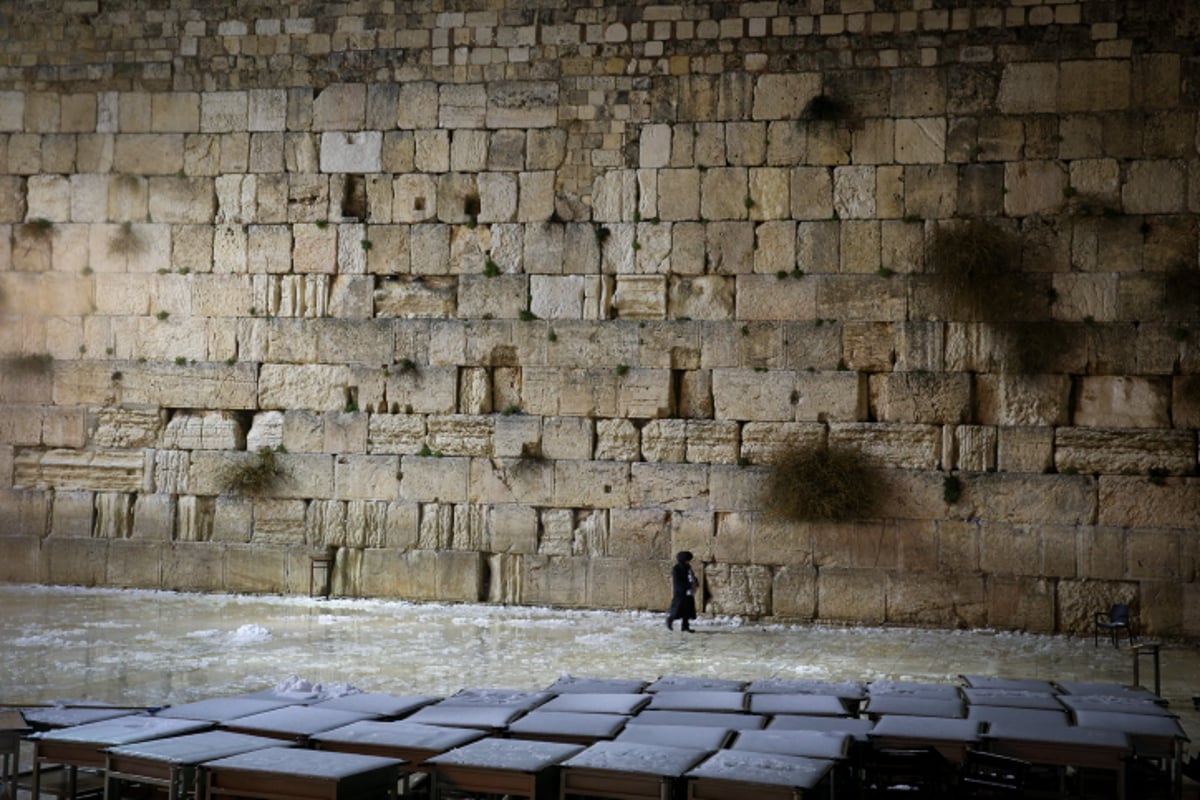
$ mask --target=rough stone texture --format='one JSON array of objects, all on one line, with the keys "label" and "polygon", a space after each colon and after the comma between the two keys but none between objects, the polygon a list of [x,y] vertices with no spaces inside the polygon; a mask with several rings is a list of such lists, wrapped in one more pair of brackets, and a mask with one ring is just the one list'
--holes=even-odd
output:
[{"label": "rough stone texture", "polygon": [[[203,11],[188,1],[117,9],[87,1],[58,8],[1,8],[0,129],[0,523],[8,555],[0,579],[239,591],[306,591],[309,548],[337,547],[332,583],[336,594],[661,609],[671,551],[685,547],[716,563],[707,578],[716,611],[792,618],[1085,631],[1088,609],[1117,597],[1135,602],[1148,635],[1197,635],[1197,356],[1198,299],[1181,265],[1196,265],[1199,188],[1188,23],[1127,4],[1015,2],[957,11],[866,2],[709,5],[559,4],[529,19],[514,3],[469,1],[441,14],[361,14],[345,8],[318,22],[289,0],[274,20],[250,20],[236,3]],[[760,488],[770,464],[791,449],[831,445],[865,451],[880,498],[872,519],[817,525],[763,519]],[[1013,256],[1002,286],[983,285],[984,321],[951,300],[935,239],[953,218],[995,222],[1012,247],[977,236],[950,249]],[[231,494],[227,474],[266,446],[276,452],[286,478],[260,495]],[[965,489],[957,503],[944,501],[944,479],[954,470]]]}]

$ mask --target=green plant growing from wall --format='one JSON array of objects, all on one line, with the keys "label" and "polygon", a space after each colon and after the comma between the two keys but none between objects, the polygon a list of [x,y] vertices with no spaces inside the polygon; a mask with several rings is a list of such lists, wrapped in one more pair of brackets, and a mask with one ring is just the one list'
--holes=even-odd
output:
[{"label": "green plant growing from wall", "polygon": [[494,277],[499,275],[501,271],[497,263],[493,259],[488,259],[485,264],[482,274],[487,277]]},{"label": "green plant growing from wall", "polygon": [[276,450],[263,446],[248,459],[229,466],[224,473],[222,482],[226,493],[237,493],[249,495],[261,494],[276,486],[287,473],[277,459],[277,453],[283,452],[282,448]]},{"label": "green plant growing from wall", "polygon": [[964,222],[940,225],[934,232],[927,246],[926,266],[952,317],[967,321],[991,321],[1008,312],[1017,297],[1016,272],[1020,255],[1020,244],[1016,235],[993,223],[973,218]]},{"label": "green plant growing from wall", "polygon": [[794,521],[822,521],[855,520],[868,518],[874,509],[879,488],[878,478],[873,474],[871,461],[860,451],[846,447],[812,445],[789,449],[775,460],[763,485],[763,505],[768,514],[779,519]]},{"label": "green plant growing from wall", "polygon": [[848,112],[847,106],[841,101],[829,95],[819,94],[810,99],[804,108],[801,116],[803,120],[824,121],[833,121],[843,119]]}]

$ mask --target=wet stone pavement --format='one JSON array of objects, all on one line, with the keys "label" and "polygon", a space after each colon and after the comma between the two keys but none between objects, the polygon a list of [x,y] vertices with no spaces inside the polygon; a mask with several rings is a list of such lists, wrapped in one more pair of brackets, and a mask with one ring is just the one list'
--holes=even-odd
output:
[{"label": "wet stone pavement", "polygon": [[[316,683],[398,694],[450,695],[465,687],[543,689],[564,675],[652,679],[669,674],[742,679],[889,680],[958,683],[960,675],[1131,683],[1132,657],[1127,645],[1115,650],[1105,639],[1095,648],[1092,639],[985,631],[941,631],[901,628],[758,624],[733,618],[700,618],[692,635],[666,630],[663,614],[470,605],[418,604],[391,601],[231,595],[0,585],[0,705],[68,700],[157,707],[266,689],[294,676]],[[1200,739],[1200,716],[1191,699],[1200,692],[1200,645],[1166,642],[1161,650],[1162,692],[1195,745]],[[1153,689],[1149,658],[1143,660],[1142,683]]]}]

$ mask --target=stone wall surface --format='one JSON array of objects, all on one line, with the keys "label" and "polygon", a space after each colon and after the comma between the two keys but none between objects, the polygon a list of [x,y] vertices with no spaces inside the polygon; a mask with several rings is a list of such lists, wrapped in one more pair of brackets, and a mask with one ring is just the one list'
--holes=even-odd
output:
[{"label": "stone wall surface", "polygon": [[[307,592],[311,557],[331,555],[335,594],[661,610],[673,552],[689,548],[703,564],[709,611],[789,619],[1085,632],[1093,611],[1130,600],[1153,635],[1200,637],[1200,249],[1200,10],[1187,0],[766,0],[750,2],[276,2],[12,0],[0,10],[0,580],[249,592]],[[841,521],[793,520],[770,512],[773,466],[812,447],[852,450],[868,460],[871,507]]]}]

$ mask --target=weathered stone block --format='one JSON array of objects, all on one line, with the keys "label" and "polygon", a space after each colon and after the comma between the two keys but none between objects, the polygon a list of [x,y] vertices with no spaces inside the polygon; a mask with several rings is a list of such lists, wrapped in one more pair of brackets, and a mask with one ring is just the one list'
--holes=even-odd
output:
[{"label": "weathered stone block", "polygon": [[736,319],[749,321],[808,319],[816,315],[817,284],[809,280],[782,279],[774,275],[738,275],[736,281]]},{"label": "weathered stone block", "polygon": [[139,542],[116,540],[111,542],[108,548],[105,576],[105,585],[127,588],[153,589],[161,586],[161,577],[163,554],[170,547],[166,543],[149,541]]},{"label": "weathered stone block", "polygon": [[587,460],[592,457],[594,437],[593,421],[587,418],[554,416],[543,419],[542,454],[549,459]]},{"label": "weathered stone block", "polygon": [[940,462],[942,443],[942,431],[939,426],[914,424],[836,423],[830,425],[829,442],[831,446],[840,446],[855,450],[877,460],[881,465],[892,468],[936,469]]},{"label": "weathered stone block", "polygon": [[1141,477],[1104,476],[1099,480],[1099,524],[1103,525],[1171,529],[1187,525],[1184,521],[1200,519],[1200,483],[1194,478],[1170,478],[1160,482],[1151,482]]},{"label": "weathered stone block", "polygon": [[791,215],[798,220],[827,220],[833,215],[833,183],[831,170],[820,167],[797,167],[791,170],[790,190],[791,202]]},{"label": "weathered stone block", "polygon": [[1087,60],[1061,62],[1059,66],[1058,97],[1058,112],[1068,114],[1077,112],[1090,113],[1129,108],[1131,83],[1130,61],[1113,59],[1105,60],[1092,59]]},{"label": "weathered stone block", "polygon": [[797,564],[789,564],[774,570],[772,578],[772,613],[776,618],[789,619],[811,620],[815,618],[817,613],[817,597],[818,575],[815,567]]},{"label": "weathered stone block", "polygon": [[1040,578],[989,576],[986,585],[986,600],[988,607],[987,625],[1002,629],[1014,629],[1035,632],[1049,633],[1055,631],[1055,615],[1056,599],[1054,582]]},{"label": "weathered stone block", "polygon": [[671,541],[671,514],[662,509],[625,509],[615,508],[610,511],[610,526],[607,543],[607,555],[634,561],[669,558]]},{"label": "weathered stone block", "polygon": [[589,559],[557,556],[526,556],[524,560],[525,571],[523,580],[525,601],[530,603],[560,606],[583,606],[587,601],[587,570]]},{"label": "weathered stone block", "polygon": [[219,591],[225,588],[225,575],[226,545],[211,543],[189,543],[177,542],[169,548],[164,550],[163,561],[162,586],[166,588],[183,591]]},{"label": "weathered stone block", "polygon": [[899,164],[941,163],[945,160],[946,140],[946,119],[933,117],[904,118],[895,120],[895,157]]},{"label": "weathered stone block", "polygon": [[893,372],[870,377],[871,406],[874,417],[882,421],[953,424],[964,422],[971,418],[972,384],[971,375],[964,373]]},{"label": "weathered stone block", "polygon": [[404,456],[401,461],[400,499],[412,501],[455,503],[468,502],[468,485],[470,460],[466,458],[444,458],[413,456]]},{"label": "weathered stone block", "polygon": [[486,96],[487,107],[485,122],[486,127],[496,129],[505,128],[522,129],[555,127],[558,121],[559,83],[550,81],[493,81],[487,85]]},{"label": "weathered stone block", "polygon": [[[332,457],[317,454],[281,453],[274,456],[279,473],[276,480],[261,491],[262,496],[281,498],[328,498],[333,494],[333,470]],[[239,468],[254,464],[257,454],[222,451],[194,451],[189,467],[188,483],[192,492],[202,495],[230,494],[231,477]]]},{"label": "weathered stone block", "polygon": [[236,592],[266,594],[280,593],[286,590],[288,567],[288,550],[283,547],[264,547],[260,545],[244,545],[230,544],[227,551],[226,579],[225,584],[227,591]]},{"label": "weathered stone block", "polygon": [[629,420],[621,419],[602,419],[596,421],[596,441],[594,457],[599,460],[620,461],[639,461],[639,432]]},{"label": "weathered stone block", "polygon": [[1048,62],[1030,62],[1006,64],[1001,78],[997,106],[1003,114],[1055,113],[1057,109],[1059,72],[1057,64]]},{"label": "weathered stone block", "polygon": [[136,492],[141,490],[145,481],[146,457],[142,452],[110,451],[47,450],[20,452],[14,459],[14,486],[65,489],[80,489],[100,491]]},{"label": "weathered stone block", "polygon": [[976,382],[979,409],[978,420],[984,424],[994,424],[1002,426],[1054,426],[1067,424],[1070,418],[1069,402],[1071,390],[1070,377],[1062,375],[1043,375],[1031,376],[1009,375],[981,375]]},{"label": "weathered stone block", "polygon": [[976,475],[967,485],[960,505],[968,510],[967,516],[987,520],[1018,523],[1063,524],[1091,524],[1097,517],[1097,503],[1096,482],[1089,477],[1061,475],[1022,475],[998,473]]},{"label": "weathered stone block", "polygon": [[716,614],[762,616],[771,614],[772,576],[769,568],[764,566],[718,563],[706,566],[701,580],[712,598],[705,605],[705,610]]},{"label": "weathered stone block", "polygon": [[1075,424],[1082,427],[1129,428],[1165,428],[1170,426],[1169,410],[1170,382],[1164,378],[1109,376],[1086,376],[1080,378],[1074,416]]},{"label": "weathered stone block", "polygon": [[949,628],[975,628],[986,622],[985,583],[983,576],[966,575],[958,576],[920,576],[890,573],[887,577],[887,617],[889,622]]},{"label": "weathered stone block", "polygon": [[140,494],[133,501],[130,538],[168,541],[173,538],[176,509],[176,498],[168,494]]},{"label": "weathered stone block", "polygon": [[237,417],[228,412],[216,411],[207,411],[196,414],[182,412],[176,413],[167,424],[163,432],[163,448],[184,449],[236,450],[245,448],[245,433]]},{"label": "weathered stone block", "polygon": [[334,496],[340,499],[365,500],[395,497],[399,486],[399,460],[394,456],[380,455],[364,456],[341,455],[334,460]]},{"label": "weathered stone block", "polygon": [[738,369],[713,369],[713,396],[717,418],[729,420],[764,421],[794,421],[796,413],[792,396],[795,389],[795,375],[790,371],[781,370],[762,372]]},{"label": "weathered stone block", "polygon": [[1101,429],[1068,427],[1055,430],[1054,453],[1055,465],[1059,472],[1144,474],[1151,470],[1166,470],[1173,474],[1189,474],[1195,469],[1196,457],[1195,439],[1189,431],[1158,431],[1139,429]]},{"label": "weathered stone block", "polygon": [[990,426],[960,425],[947,427],[944,432],[942,466],[946,469],[956,469],[972,471],[991,471],[996,469],[997,461],[997,428]]},{"label": "weathered stone block", "polygon": [[536,553],[538,542],[538,516],[535,508],[523,505],[504,504],[492,507],[490,517],[492,550],[499,553]]},{"label": "weathered stone block", "polygon": [[586,462],[558,461],[554,464],[554,505],[563,507],[612,508],[627,507],[629,500],[630,478],[629,464],[620,462]]},{"label": "weathered stone block", "polygon": [[811,99],[821,92],[821,77],[819,73],[807,72],[805,73],[765,74],[759,76],[754,84],[753,108],[752,115],[755,120],[767,120],[794,119],[797,109],[803,109]]},{"label": "weathered stone block", "polygon": [[708,467],[702,464],[658,464],[636,463],[631,468],[630,494],[631,502],[635,507],[657,507],[676,510],[704,511],[708,506]]},{"label": "weathered stone block", "polygon": [[879,573],[875,570],[824,568],[819,571],[817,583],[817,618],[827,620],[850,620],[869,623],[879,623],[885,619],[886,599],[886,582],[879,579]]}]

